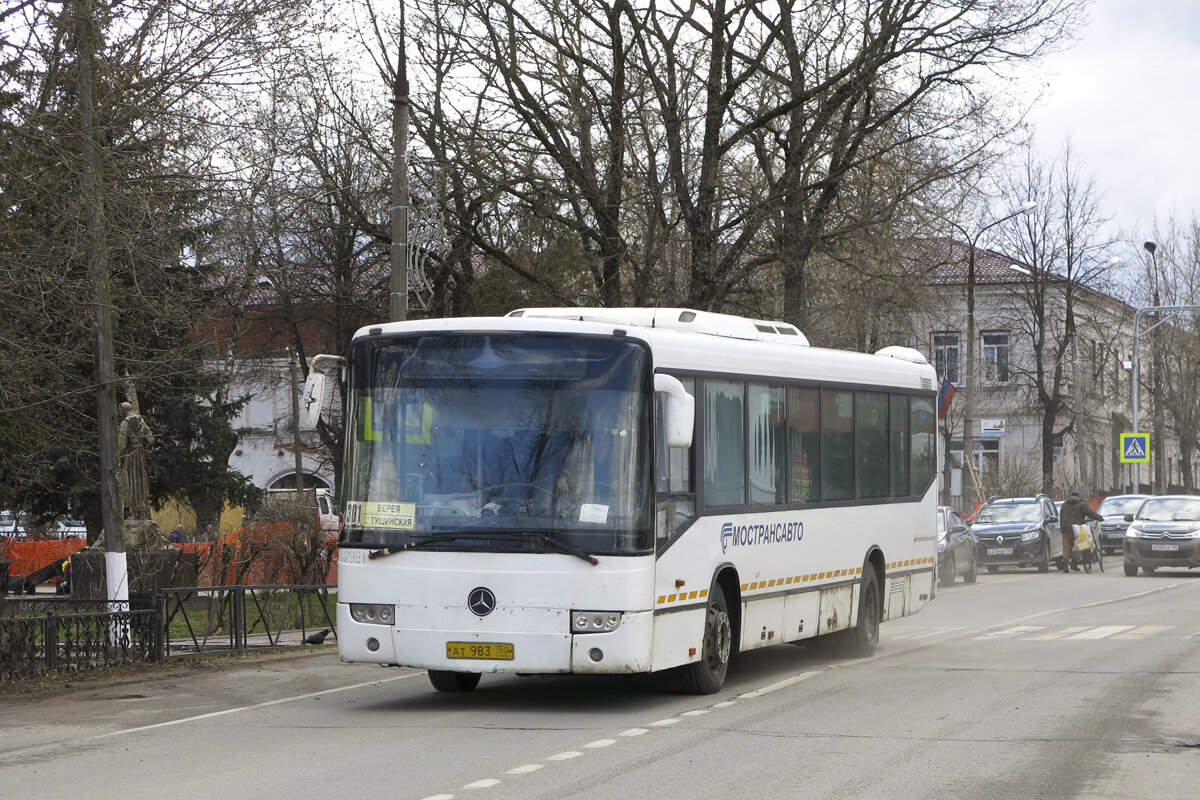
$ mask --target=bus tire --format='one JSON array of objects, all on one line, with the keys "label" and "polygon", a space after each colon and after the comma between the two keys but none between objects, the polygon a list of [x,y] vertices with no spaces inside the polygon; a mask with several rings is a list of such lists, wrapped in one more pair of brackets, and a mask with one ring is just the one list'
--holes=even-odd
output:
[{"label": "bus tire", "polygon": [[430,669],[428,673],[431,684],[439,692],[469,692],[476,688],[481,678],[481,673],[435,670]]},{"label": "bus tire", "polygon": [[679,669],[679,679],[683,691],[690,694],[713,694],[721,689],[725,680],[732,651],[732,624],[723,590],[719,584],[714,586],[708,601],[699,661],[684,665]]},{"label": "bus tire", "polygon": [[859,597],[859,604],[856,627],[832,634],[828,637],[829,651],[837,657],[846,658],[866,658],[873,655],[878,644],[882,600],[880,591],[878,575],[874,567],[869,562],[864,568]]}]

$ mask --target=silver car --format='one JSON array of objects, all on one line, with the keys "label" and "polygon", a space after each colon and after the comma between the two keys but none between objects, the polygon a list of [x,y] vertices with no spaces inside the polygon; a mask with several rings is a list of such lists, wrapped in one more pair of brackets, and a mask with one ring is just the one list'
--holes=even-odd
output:
[{"label": "silver car", "polygon": [[1130,524],[1126,519],[1126,515],[1135,515],[1148,495],[1133,494],[1110,496],[1104,499],[1097,508],[1098,513],[1104,518],[1100,523],[1100,544],[1104,553],[1119,553],[1122,549],[1126,530]]},{"label": "silver car", "polygon": [[1127,576],[1135,576],[1140,568],[1147,576],[1160,567],[1179,567],[1192,568],[1200,566],[1200,496],[1177,495],[1154,497],[1145,500],[1136,513],[1126,516],[1130,523],[1124,538],[1124,571]]}]

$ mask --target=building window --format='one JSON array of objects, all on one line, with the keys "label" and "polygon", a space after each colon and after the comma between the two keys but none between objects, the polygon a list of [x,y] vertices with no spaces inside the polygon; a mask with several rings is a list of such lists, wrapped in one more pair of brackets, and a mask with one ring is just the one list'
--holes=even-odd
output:
[{"label": "building window", "polygon": [[948,380],[955,385],[960,384],[960,335],[956,332],[939,332],[933,334],[933,352],[934,366],[940,379]]},{"label": "building window", "polygon": [[983,381],[987,383],[1003,384],[1008,383],[1010,378],[1009,367],[1009,358],[1010,352],[1009,333],[992,331],[982,333]]},{"label": "building window", "polygon": [[1000,466],[1000,441],[996,439],[982,439],[974,441],[974,448],[976,456],[976,466],[981,481],[985,486],[994,484],[993,479],[998,478]]}]

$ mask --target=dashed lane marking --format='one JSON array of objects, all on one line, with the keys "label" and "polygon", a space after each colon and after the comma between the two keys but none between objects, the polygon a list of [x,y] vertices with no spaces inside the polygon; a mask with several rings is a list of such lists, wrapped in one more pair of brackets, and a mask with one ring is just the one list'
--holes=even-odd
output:
[{"label": "dashed lane marking", "polygon": [[524,765],[508,770],[505,774],[514,775],[521,775],[530,773],[546,767],[544,764],[533,763]]}]

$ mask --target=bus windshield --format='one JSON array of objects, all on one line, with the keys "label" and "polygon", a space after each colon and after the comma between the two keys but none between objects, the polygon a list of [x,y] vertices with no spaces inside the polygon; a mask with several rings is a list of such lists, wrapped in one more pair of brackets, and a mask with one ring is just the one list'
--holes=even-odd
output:
[{"label": "bus windshield", "polygon": [[351,354],[344,492],[346,543],[395,548],[494,550],[552,550],[548,542],[593,554],[647,553],[653,546],[651,482],[649,476],[651,389],[649,358],[643,346],[625,339],[550,336],[524,333],[482,334],[431,333],[393,338],[378,337],[357,342]]}]

